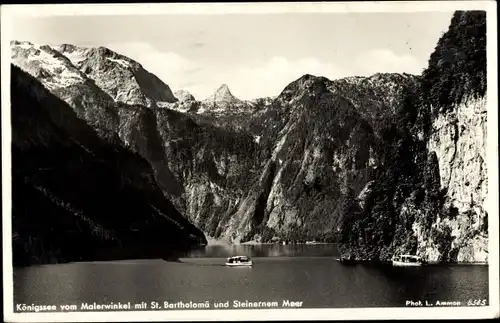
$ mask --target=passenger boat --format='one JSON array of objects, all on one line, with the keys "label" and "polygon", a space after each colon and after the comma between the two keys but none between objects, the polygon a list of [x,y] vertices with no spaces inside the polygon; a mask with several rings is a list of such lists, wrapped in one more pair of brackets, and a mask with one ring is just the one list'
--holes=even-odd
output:
[{"label": "passenger boat", "polygon": [[393,256],[392,261],[393,266],[402,267],[417,267],[422,266],[424,262],[421,257],[414,255],[395,255],[397,256]]},{"label": "passenger boat", "polygon": [[249,257],[245,256],[233,256],[235,257],[231,257],[227,258],[226,262],[226,266],[235,267],[248,267],[252,266],[253,262],[252,261]]}]

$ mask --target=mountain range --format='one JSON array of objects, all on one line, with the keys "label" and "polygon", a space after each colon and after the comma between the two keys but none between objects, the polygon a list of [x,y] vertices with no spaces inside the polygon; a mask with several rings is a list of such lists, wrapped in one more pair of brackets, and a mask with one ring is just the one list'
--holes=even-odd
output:
[{"label": "mountain range", "polygon": [[[290,83],[277,96],[249,101],[237,99],[224,83],[208,98],[199,101],[186,91],[172,92],[169,86],[134,60],[103,47],[85,48],[72,45],[49,46],[17,41],[12,41],[12,93],[13,141],[13,183],[19,187],[12,197],[19,210],[14,212],[15,255],[24,262],[46,262],[48,258],[67,259],[74,244],[63,244],[74,230],[97,251],[102,246],[114,251],[123,244],[122,253],[131,257],[134,242],[158,257],[158,249],[164,250],[162,257],[169,257],[172,252],[206,244],[206,236],[230,242],[286,240],[291,241],[315,240],[338,242],[344,255],[372,261],[387,261],[394,252],[418,253],[432,261],[487,262],[487,214],[484,203],[487,194],[486,157],[486,81],[485,12],[455,12],[447,33],[442,36],[430,58],[428,68],[420,75],[380,73],[367,77],[351,77],[335,80],[307,74]],[[37,202],[20,207],[25,197]],[[45,207],[47,214],[37,215]]]}]

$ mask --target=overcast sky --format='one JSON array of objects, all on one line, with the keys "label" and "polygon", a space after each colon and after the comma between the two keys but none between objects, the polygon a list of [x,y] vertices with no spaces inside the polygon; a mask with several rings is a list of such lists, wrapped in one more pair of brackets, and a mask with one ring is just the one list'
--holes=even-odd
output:
[{"label": "overcast sky", "polygon": [[45,44],[69,43],[86,46],[104,46],[136,60],[170,86],[173,91],[181,89],[189,91],[198,99],[204,99],[222,84],[227,84],[234,95],[242,99],[278,95],[286,85],[306,73],[327,77],[331,79],[354,75],[370,75],[377,72],[404,72],[418,74],[427,66],[428,59],[442,33],[447,31],[453,12],[412,12],[405,13],[323,13],[200,15],[124,16],[64,16],[15,18],[12,38]]}]

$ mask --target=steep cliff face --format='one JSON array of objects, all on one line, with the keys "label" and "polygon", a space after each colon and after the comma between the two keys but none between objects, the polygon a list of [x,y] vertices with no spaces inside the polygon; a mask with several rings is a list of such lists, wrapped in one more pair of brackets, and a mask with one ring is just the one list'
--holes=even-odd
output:
[{"label": "steep cliff face", "polygon": [[211,236],[220,236],[224,230],[226,222],[233,216],[235,211],[247,193],[259,169],[262,158],[257,145],[249,135],[238,133],[234,133],[207,124],[199,125],[185,115],[171,110],[157,110],[158,129],[165,149],[169,167],[184,188],[182,195],[175,199],[177,207],[201,229]]},{"label": "steep cliff face", "polygon": [[488,237],[487,212],[484,205],[487,193],[486,140],[487,136],[486,125],[486,12],[469,12],[455,12],[449,30],[440,39],[416,90],[409,92],[398,109],[394,125],[396,137],[388,143],[393,156],[399,156],[385,164],[386,175],[380,176],[360,199],[363,206],[352,209],[352,221],[343,233],[343,252],[365,259],[387,260],[395,252],[420,254],[430,261],[488,262]]},{"label": "steep cliff face", "polygon": [[453,112],[441,114],[433,121],[431,137],[428,142],[428,151],[435,152],[438,160],[441,186],[446,192],[445,208],[449,209],[453,216],[449,218],[438,218],[438,227],[449,227],[454,238],[451,248],[458,249],[457,261],[487,261],[487,251],[488,235],[484,227],[487,225],[487,213],[485,209],[485,202],[488,190],[487,186],[488,182],[486,160],[486,128],[487,110],[485,97],[462,102],[453,108]]},{"label": "steep cliff face", "polygon": [[435,51],[431,56],[428,69],[424,73],[424,81],[423,88],[431,93],[424,103],[429,106],[432,116],[431,129],[427,144],[430,153],[435,152],[438,162],[441,188],[444,196],[443,207],[445,215],[437,218],[436,225],[437,230],[448,233],[450,239],[448,258],[454,261],[477,262],[488,262],[488,215],[484,205],[488,191],[488,181],[486,160],[487,120],[486,83],[486,12],[470,11],[468,12],[456,12],[452,19],[450,28],[439,41]]},{"label": "steep cliff face", "polygon": [[111,144],[98,137],[92,128],[76,116],[69,106],[44,88],[38,81],[16,67],[12,65],[11,90],[12,154],[12,186],[13,260],[15,265],[52,262],[140,257],[170,257],[173,253],[207,243],[204,235],[181,215],[163,195],[155,181],[150,167],[144,159],[122,147],[120,143]]}]

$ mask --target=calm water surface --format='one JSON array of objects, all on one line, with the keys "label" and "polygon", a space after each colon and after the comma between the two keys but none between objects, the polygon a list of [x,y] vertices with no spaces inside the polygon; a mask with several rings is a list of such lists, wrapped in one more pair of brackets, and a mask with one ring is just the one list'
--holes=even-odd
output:
[{"label": "calm water surface", "polygon": [[[94,303],[127,302],[135,303],[150,302],[209,302],[258,301],[277,301],[281,304],[283,300],[302,301],[302,308],[318,308],[404,306],[407,300],[433,302],[438,301],[459,301],[465,306],[468,300],[488,299],[488,266],[452,265],[439,265],[416,268],[397,268],[385,265],[343,265],[334,259],[338,255],[335,245],[308,245],[210,246],[204,251],[193,252],[178,262],[168,262],[161,260],[135,260],[47,265],[14,269],[14,303],[35,304],[76,304],[79,308],[82,302]],[[250,268],[225,268],[225,258],[233,255],[247,255],[253,258],[254,266]]]}]

